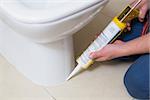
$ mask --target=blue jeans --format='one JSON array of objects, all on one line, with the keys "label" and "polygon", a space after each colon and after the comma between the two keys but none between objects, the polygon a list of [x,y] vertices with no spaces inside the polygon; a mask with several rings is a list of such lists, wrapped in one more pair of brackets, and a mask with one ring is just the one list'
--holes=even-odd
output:
[{"label": "blue jeans", "polygon": [[[119,60],[123,60],[125,61],[130,60],[134,60],[134,62],[129,68],[124,77],[124,83],[127,90],[129,94],[133,97],[137,99],[149,99],[149,69],[150,65],[149,64],[149,60],[150,54],[143,54],[141,55],[136,55],[125,57],[118,58]],[[123,33],[126,35],[122,35],[121,38],[123,41],[127,41],[131,40],[140,36],[142,29],[144,25],[144,23],[140,23],[136,18],[132,23],[132,29],[130,33]]]},{"label": "blue jeans", "polygon": [[150,55],[149,54],[145,54],[141,56],[130,66],[130,67],[126,73],[124,77],[124,83],[127,90],[130,95],[135,98],[140,99],[149,99],[149,59]]}]

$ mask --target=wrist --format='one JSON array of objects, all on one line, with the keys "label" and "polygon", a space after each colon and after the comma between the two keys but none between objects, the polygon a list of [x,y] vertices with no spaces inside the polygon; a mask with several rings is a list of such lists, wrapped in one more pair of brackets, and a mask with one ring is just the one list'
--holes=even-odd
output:
[{"label": "wrist", "polygon": [[120,49],[118,51],[118,56],[116,57],[120,57],[129,55],[130,50],[129,45],[128,47],[126,43],[122,44],[124,45],[121,45]]}]

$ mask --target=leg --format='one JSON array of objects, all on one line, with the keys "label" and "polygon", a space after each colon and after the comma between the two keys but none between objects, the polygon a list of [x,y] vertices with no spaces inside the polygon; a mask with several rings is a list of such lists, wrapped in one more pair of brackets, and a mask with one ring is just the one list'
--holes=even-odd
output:
[{"label": "leg", "polygon": [[149,66],[150,68],[149,63],[149,59],[150,55],[148,54],[146,54],[142,56],[137,59],[130,67],[126,73],[124,79],[124,83],[127,89],[127,90],[132,97],[139,99],[148,99],[149,97]]}]

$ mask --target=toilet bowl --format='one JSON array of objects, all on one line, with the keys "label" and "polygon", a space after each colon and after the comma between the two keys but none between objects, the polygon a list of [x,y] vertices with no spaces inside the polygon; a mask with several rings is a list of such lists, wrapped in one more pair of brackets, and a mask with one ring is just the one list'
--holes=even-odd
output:
[{"label": "toilet bowl", "polygon": [[57,1],[47,0],[0,0],[0,52],[11,64],[15,66],[17,70],[21,72],[26,77],[35,83],[41,85],[55,85],[65,81],[65,80],[74,67],[73,43],[72,39],[72,35],[76,32],[82,28],[94,18],[104,6],[107,2],[107,0],[81,0],[83,1],[75,0],[61,0]]}]

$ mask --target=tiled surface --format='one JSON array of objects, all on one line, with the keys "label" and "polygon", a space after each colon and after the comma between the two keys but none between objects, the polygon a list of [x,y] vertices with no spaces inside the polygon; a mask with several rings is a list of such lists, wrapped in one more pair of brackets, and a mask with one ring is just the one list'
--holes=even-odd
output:
[{"label": "tiled surface", "polygon": [[47,88],[50,93],[57,99],[55,100],[129,100],[133,99],[127,93],[123,83],[123,78],[126,71],[130,63],[116,62],[109,62],[105,63],[98,63],[87,71],[84,72],[77,76],[73,78],[69,81],[59,86],[53,87],[49,87]]},{"label": "tiled surface", "polygon": [[[62,84],[58,86],[43,88],[45,87],[41,87],[34,84],[23,76],[12,66],[2,57],[0,55],[0,100],[129,100],[133,99],[127,93],[123,83],[123,77],[128,67],[131,63],[129,62],[113,62],[101,63],[97,63],[93,66],[95,66],[75,77],[69,81]],[[81,30],[74,35],[75,51],[75,57],[77,57],[87,46],[94,38],[95,34],[98,33],[104,29],[104,28],[119,11],[123,8],[124,8],[126,0],[110,0],[109,4],[103,9],[99,15],[97,15],[95,19]]]},{"label": "tiled surface", "polygon": [[114,61],[102,63],[97,63],[87,70],[88,71],[83,72],[70,80],[69,81],[57,86],[49,87],[43,87],[36,85],[27,79],[21,74],[12,66],[2,57],[0,55],[0,100],[130,100],[132,99],[128,94],[124,86],[123,82],[123,78],[126,71],[131,63],[132,62],[118,62]]},{"label": "tiled surface", "polygon": [[0,55],[0,100],[54,100],[47,92],[47,91],[43,89],[45,88],[43,88],[34,84],[23,76],[12,66],[2,57]]}]

